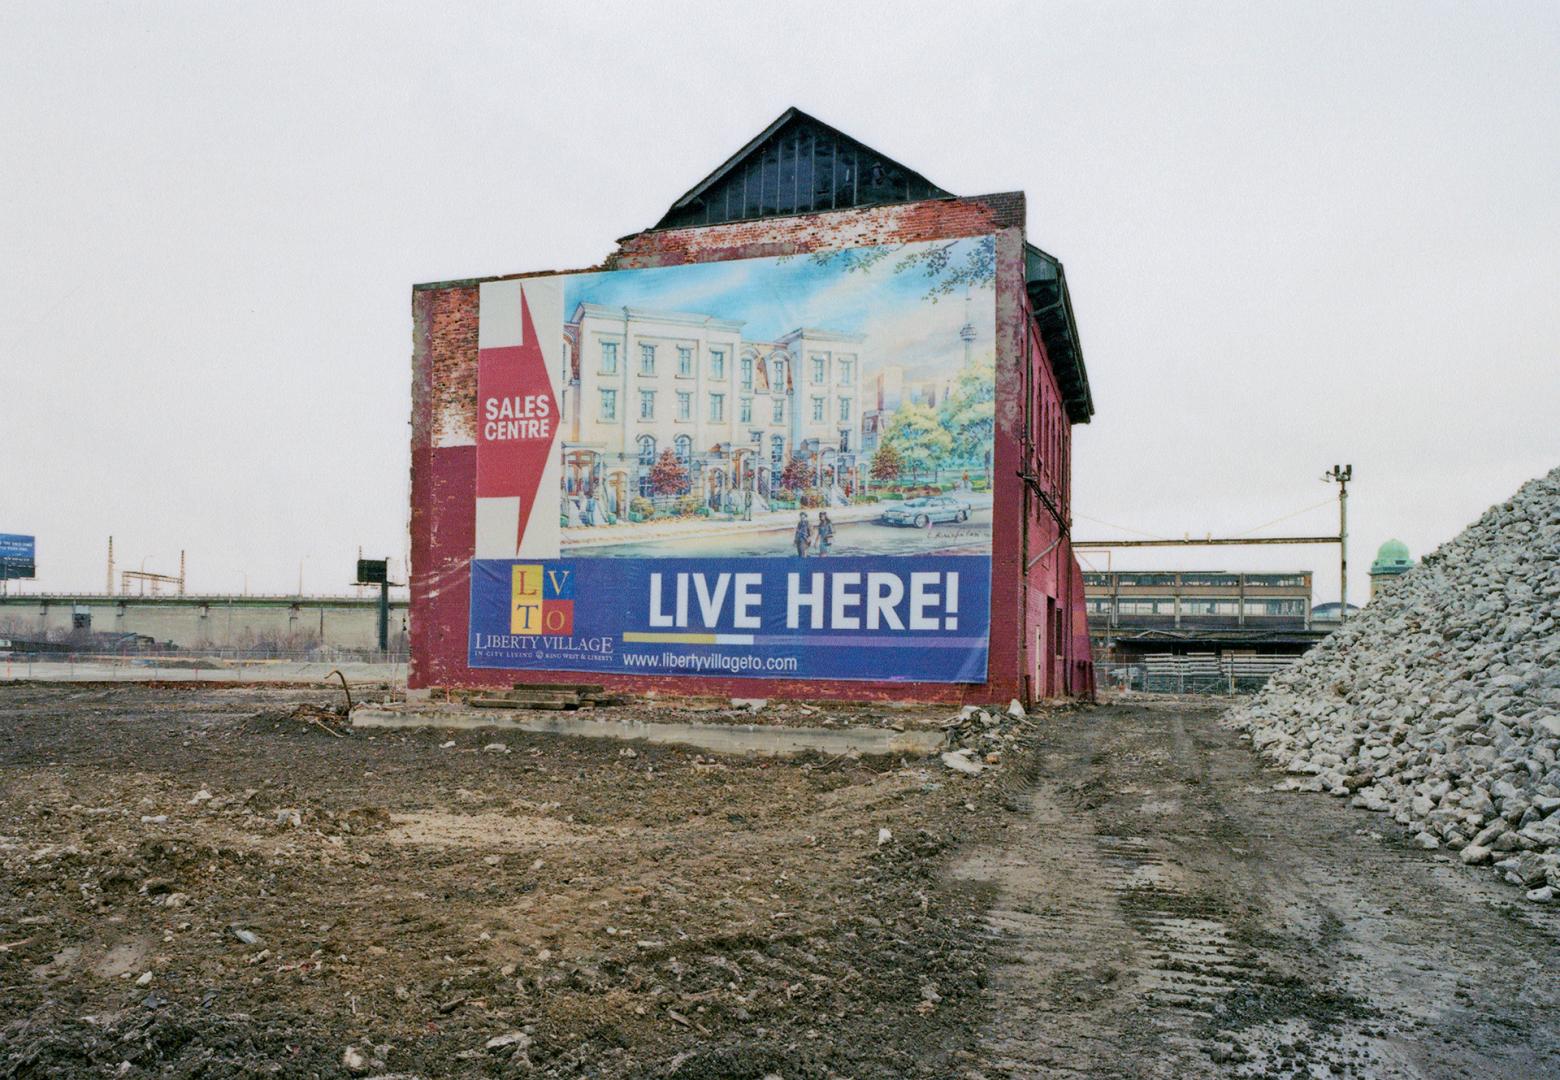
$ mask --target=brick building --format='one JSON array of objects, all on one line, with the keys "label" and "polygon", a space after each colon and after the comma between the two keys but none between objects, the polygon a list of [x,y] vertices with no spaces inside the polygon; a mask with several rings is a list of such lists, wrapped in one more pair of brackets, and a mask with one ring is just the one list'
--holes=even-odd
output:
[{"label": "brick building", "polygon": [[[1069,544],[1072,423],[1087,423],[1094,410],[1062,264],[1026,240],[1023,193],[956,197],[904,166],[793,108],[679,199],[653,227],[624,238],[596,271],[633,270],[989,237],[995,298],[995,395],[989,470],[991,504],[989,633],[984,681],[922,682],[909,670],[889,681],[603,673],[590,681],[679,692],[779,696],[984,701],[1092,694],[1093,680],[1082,576]],[[667,448],[699,464],[700,494],[718,497],[717,487],[764,490],[758,478],[784,458],[809,457],[836,485],[859,483],[861,459],[881,438],[880,420],[903,400],[935,405],[947,398],[950,384],[906,381],[891,365],[869,378],[858,359],[875,345],[824,325],[755,338],[703,311],[597,311],[568,311],[558,381],[564,456],[560,486],[565,498],[587,492],[619,504],[639,487],[643,463]],[[473,602],[467,583],[474,550],[480,287],[506,276],[422,285],[413,289],[411,687],[419,688],[559,681],[559,672],[497,670],[469,665],[468,638]],[[682,407],[678,379],[721,382]]]}]

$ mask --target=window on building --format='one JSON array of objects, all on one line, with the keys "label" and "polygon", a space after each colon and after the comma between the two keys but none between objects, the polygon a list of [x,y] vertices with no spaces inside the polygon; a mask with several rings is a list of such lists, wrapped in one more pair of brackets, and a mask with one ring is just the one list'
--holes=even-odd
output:
[{"label": "window on building", "polygon": [[601,349],[600,362],[600,371],[604,374],[616,374],[618,369],[618,347],[616,342],[604,341],[599,344]]},{"label": "window on building", "polygon": [[725,350],[711,350],[710,357],[710,372],[712,380],[724,380]]},{"label": "window on building", "polygon": [[778,469],[782,468],[785,462],[784,439],[781,435],[776,435],[771,437],[771,461],[774,468]]},{"label": "window on building", "polygon": [[745,357],[740,360],[740,376],[741,388],[745,390],[752,390],[754,385],[754,367],[753,358]]},{"label": "window on building", "polygon": [[1245,602],[1245,615],[1250,616],[1298,616],[1304,614],[1304,601],[1300,599],[1254,599],[1248,598]]},{"label": "window on building", "polygon": [[612,389],[602,389],[600,393],[601,407],[600,411],[601,419],[607,421],[614,421],[617,417],[617,391]]},{"label": "window on building", "polygon": [[692,441],[689,435],[680,435],[675,440],[675,450],[678,460],[685,466],[691,464],[692,454]]},{"label": "window on building", "polygon": [[785,385],[785,365],[783,360],[775,359],[771,361],[771,392],[783,392]]},{"label": "window on building", "polygon": [[812,382],[816,384],[821,384],[825,382],[826,374],[826,361],[824,357],[820,355],[814,355],[811,357],[812,369]]},{"label": "window on building", "polygon": [[640,370],[642,375],[654,375],[655,369],[656,346],[649,344],[641,344],[640,351]]},{"label": "window on building", "polygon": [[854,380],[855,362],[854,357],[850,356],[840,357],[838,364],[838,381],[840,385],[852,385]]},{"label": "window on building", "polygon": [[739,416],[740,422],[746,424],[751,423],[752,419],[752,399],[748,397],[741,397],[739,405]]},{"label": "window on building", "polygon": [[1304,577],[1299,575],[1267,574],[1248,574],[1245,582],[1250,586],[1293,588],[1303,587],[1305,583]]},{"label": "window on building", "polygon": [[640,418],[644,420],[654,419],[655,391],[640,391],[639,395],[640,409]]},{"label": "window on building", "polygon": [[783,398],[778,398],[773,403],[773,410],[772,417],[774,423],[782,423],[784,420],[784,410],[785,402]]},{"label": "window on building", "polygon": [[643,435],[638,438],[639,456],[639,464],[646,466],[654,465],[656,458],[656,439],[650,435]]},{"label": "window on building", "polygon": [[842,397],[838,401],[838,412],[839,422],[844,423],[850,422],[851,414],[851,399]]},{"label": "window on building", "polygon": [[677,400],[677,419],[685,421],[691,420],[691,411],[692,393],[687,391],[678,391],[676,396]]},{"label": "window on building", "polygon": [[678,366],[677,374],[681,377],[691,377],[693,373],[693,365],[692,348],[685,346],[677,346]]},{"label": "window on building", "polygon": [[1173,615],[1175,608],[1174,598],[1164,597],[1120,597],[1118,611],[1120,615]]},{"label": "window on building", "polygon": [[710,403],[710,421],[717,422],[724,420],[724,410],[725,394],[711,394],[709,399]]},{"label": "window on building", "polygon": [[811,399],[812,405],[812,420],[820,422],[824,420],[825,399],[821,397],[815,397]]}]

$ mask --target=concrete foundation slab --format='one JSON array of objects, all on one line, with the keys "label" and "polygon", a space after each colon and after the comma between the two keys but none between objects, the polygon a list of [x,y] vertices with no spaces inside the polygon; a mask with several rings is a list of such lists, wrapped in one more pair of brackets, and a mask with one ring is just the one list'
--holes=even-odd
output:
[{"label": "concrete foundation slab", "polygon": [[773,725],[740,725],[610,719],[578,713],[538,713],[526,710],[478,709],[456,704],[363,705],[354,709],[350,721],[355,728],[389,728],[505,729],[529,732],[686,746],[721,753],[756,756],[789,756],[812,751],[829,756],[854,752],[866,756],[928,756],[944,748],[946,737],[941,730],[898,731],[872,728],[802,728]]}]

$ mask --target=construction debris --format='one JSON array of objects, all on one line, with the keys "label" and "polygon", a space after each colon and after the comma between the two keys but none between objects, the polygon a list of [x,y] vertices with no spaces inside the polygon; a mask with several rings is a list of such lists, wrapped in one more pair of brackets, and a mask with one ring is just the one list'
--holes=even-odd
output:
[{"label": "construction debris", "polygon": [[1490,863],[1505,882],[1526,887],[1535,903],[1547,900],[1542,890],[1560,885],[1560,542],[1560,468],[1532,481],[1386,588],[1367,608],[1226,719],[1249,732],[1254,749],[1295,776],[1280,787],[1333,793],[1364,809],[1388,813],[1410,830],[1416,847],[1451,849],[1469,866]]},{"label": "construction debris", "polygon": [[974,751],[968,748],[955,752],[945,752],[940,756],[944,765],[953,770],[963,774],[972,776],[977,775],[984,769],[984,765],[974,759]]},{"label": "construction debris", "polygon": [[493,694],[473,695],[467,703],[475,707],[505,709],[567,710],[624,705],[632,703],[633,695],[618,693],[607,693],[605,686],[540,683],[536,684],[516,684],[512,689]]}]

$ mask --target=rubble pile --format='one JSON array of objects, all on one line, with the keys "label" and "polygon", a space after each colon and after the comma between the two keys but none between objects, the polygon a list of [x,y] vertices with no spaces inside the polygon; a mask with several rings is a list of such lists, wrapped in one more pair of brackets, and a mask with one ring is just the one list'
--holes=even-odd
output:
[{"label": "rubble pile", "polygon": [[1526,888],[1529,900],[1548,903],[1560,895],[1560,468],[1530,482],[1382,591],[1367,608],[1226,718],[1249,733],[1254,750],[1294,776],[1278,786],[1347,796],[1356,807],[1390,814],[1410,831],[1417,847],[1451,849],[1468,865],[1491,865],[1504,880]]},{"label": "rubble pile", "polygon": [[1027,712],[1015,698],[1004,712],[998,705],[988,708],[966,705],[943,725],[950,750],[941,754],[942,764],[955,771],[969,776],[979,775],[986,767],[1000,765],[1006,750],[1019,741],[1030,725]]}]

